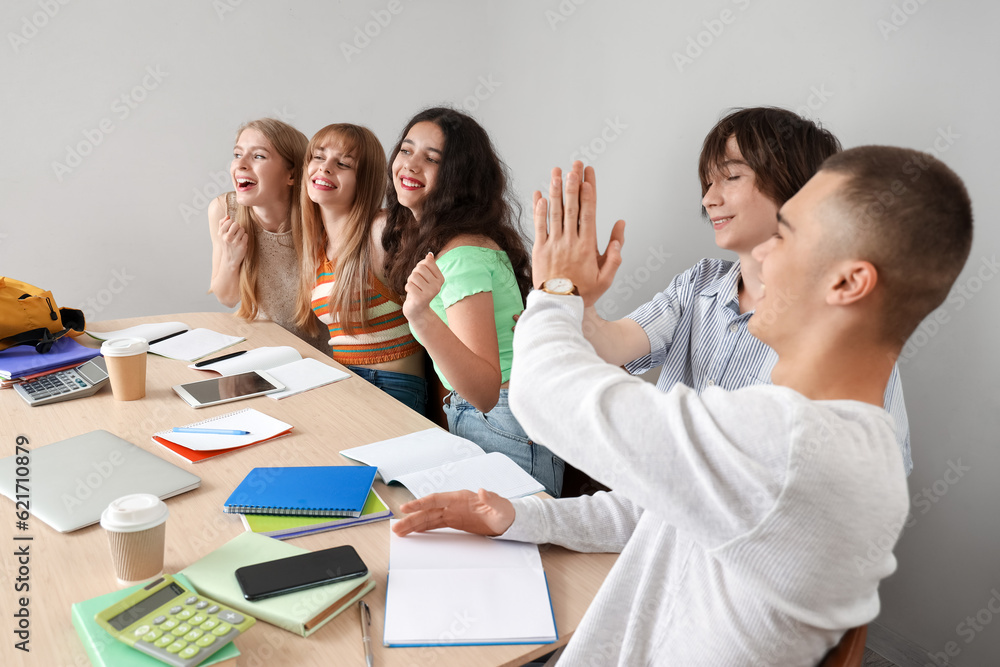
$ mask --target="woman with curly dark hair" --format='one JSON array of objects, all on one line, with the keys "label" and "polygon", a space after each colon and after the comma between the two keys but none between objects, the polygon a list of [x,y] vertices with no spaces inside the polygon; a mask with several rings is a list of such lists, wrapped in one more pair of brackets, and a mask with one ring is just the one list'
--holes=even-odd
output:
[{"label": "woman with curly dark hair", "polygon": [[391,186],[387,188],[387,223],[383,236],[388,286],[407,297],[402,309],[415,336],[425,347],[444,386],[451,391],[444,404],[450,431],[478,443],[486,452],[499,451],[510,457],[557,497],[561,489],[564,464],[546,448],[530,440],[508,408],[507,387],[512,359],[512,316],[521,312],[530,285],[530,256],[518,226],[519,207],[509,194],[507,170],[484,129],[470,116],[449,108],[431,108],[416,115],[406,126],[391,156]]}]

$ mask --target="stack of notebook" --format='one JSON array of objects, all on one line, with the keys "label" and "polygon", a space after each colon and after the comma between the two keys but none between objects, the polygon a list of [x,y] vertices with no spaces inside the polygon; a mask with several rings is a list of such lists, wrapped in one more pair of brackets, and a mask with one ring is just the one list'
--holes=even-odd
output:
[{"label": "stack of notebook", "polygon": [[355,518],[350,517],[338,518],[249,514],[240,514],[246,530],[283,540],[321,532],[390,519],[394,515],[373,488],[369,494],[360,516]]},{"label": "stack of notebook", "polygon": [[244,479],[225,502],[223,508],[226,513],[321,517],[360,517],[369,495],[377,468],[369,466],[304,466],[300,467],[255,467]]},{"label": "stack of notebook", "polygon": [[10,386],[18,381],[27,380],[68,368],[73,368],[101,354],[99,349],[86,347],[80,344],[67,335],[55,342],[49,352],[43,354],[38,352],[31,346],[24,345],[11,347],[0,352],[0,378],[5,386]]}]

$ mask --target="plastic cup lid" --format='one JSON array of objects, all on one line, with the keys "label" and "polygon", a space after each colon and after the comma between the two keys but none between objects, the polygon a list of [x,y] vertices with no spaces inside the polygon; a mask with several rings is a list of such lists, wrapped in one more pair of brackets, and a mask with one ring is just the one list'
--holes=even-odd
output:
[{"label": "plastic cup lid", "polygon": [[139,493],[124,496],[112,501],[102,513],[100,523],[103,528],[116,532],[136,532],[153,528],[166,521],[169,511],[166,505],[156,495]]},{"label": "plastic cup lid", "polygon": [[104,357],[116,357],[131,356],[147,352],[149,348],[146,339],[140,338],[118,338],[104,341],[101,347],[101,352]]}]

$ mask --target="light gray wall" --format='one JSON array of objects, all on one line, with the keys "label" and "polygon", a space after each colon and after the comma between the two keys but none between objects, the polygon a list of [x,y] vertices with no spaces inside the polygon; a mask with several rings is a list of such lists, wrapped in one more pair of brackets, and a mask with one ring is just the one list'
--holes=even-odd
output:
[{"label": "light gray wall", "polygon": [[[877,142],[934,150],[965,179],[975,203],[978,225],[970,263],[937,322],[916,335],[901,365],[913,436],[915,520],[898,545],[899,571],[884,584],[881,623],[932,652],[951,650],[955,665],[993,664],[1000,653],[1000,594],[1000,485],[993,483],[998,465],[998,302],[995,158],[1000,152],[996,128],[999,6],[993,2],[725,0],[648,3],[548,0],[541,2],[265,2],[261,0],[153,3],[7,0],[0,11],[6,42],[0,47],[4,96],[0,273],[51,288],[61,304],[85,307],[90,320],[221,309],[207,290],[211,261],[204,209],[227,170],[236,126],[264,114],[285,117],[309,135],[328,122],[347,121],[369,125],[388,147],[411,114],[433,103],[465,104],[483,121],[512,169],[522,202],[546,182],[551,166],[565,166],[587,145],[600,177],[602,235],[619,216],[630,223],[619,282],[600,305],[607,316],[623,316],[699,258],[717,253],[699,214],[699,191],[695,168],[701,138],[728,107],[768,104],[802,109],[835,131],[846,146]],[[358,37],[356,53],[344,51]]]}]

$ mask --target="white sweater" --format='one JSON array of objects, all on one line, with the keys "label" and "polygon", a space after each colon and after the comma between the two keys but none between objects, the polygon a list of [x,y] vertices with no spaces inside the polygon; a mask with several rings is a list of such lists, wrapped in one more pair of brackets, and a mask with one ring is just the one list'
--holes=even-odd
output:
[{"label": "white sweater", "polygon": [[846,629],[870,622],[879,612],[878,583],[897,568],[891,551],[906,518],[908,501],[903,464],[890,419],[883,409],[856,401],[811,401],[791,389],[769,385],[730,392],[711,388],[700,395],[680,384],[667,393],[602,361],[581,333],[582,300],[533,292],[516,329],[509,401],[526,432],[574,465],[616,491],[587,497],[545,501],[532,497],[515,501],[517,517],[503,539],[559,544],[575,550],[622,552],[563,654],[561,665],[711,665],[815,665]]}]

